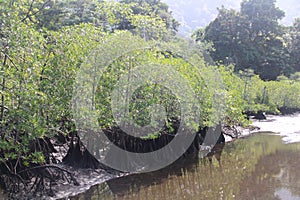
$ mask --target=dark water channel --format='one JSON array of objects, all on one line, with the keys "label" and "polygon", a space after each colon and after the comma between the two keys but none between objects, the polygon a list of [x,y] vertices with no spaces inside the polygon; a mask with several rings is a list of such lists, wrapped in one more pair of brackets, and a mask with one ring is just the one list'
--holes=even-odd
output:
[{"label": "dark water channel", "polygon": [[[207,199],[211,200],[224,199],[259,200],[277,199],[292,200],[300,200],[300,143],[287,144],[283,142],[282,137],[278,135],[263,133],[259,133],[246,138],[237,140],[226,144],[221,155],[215,155],[210,163],[208,158],[199,159],[197,155],[191,155],[183,159],[179,160],[167,168],[155,172],[143,174],[133,175],[108,181],[102,184],[93,187],[85,193],[74,197],[69,198],[73,200],[84,200],[91,199],[95,200],[120,199],[140,199],[144,200],[187,199],[196,200]],[[220,163],[217,159],[221,158]]]}]

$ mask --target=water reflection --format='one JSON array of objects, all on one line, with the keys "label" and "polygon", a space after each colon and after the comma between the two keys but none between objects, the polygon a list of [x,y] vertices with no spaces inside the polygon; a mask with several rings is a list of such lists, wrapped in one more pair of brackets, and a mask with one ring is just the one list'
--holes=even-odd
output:
[{"label": "water reflection", "polygon": [[0,200],[2,200],[9,199],[6,193],[1,189],[0,190]]},{"label": "water reflection", "polygon": [[193,199],[197,200],[202,199],[265,199],[263,200],[272,199],[300,199],[300,170],[297,166],[300,162],[300,143],[288,144],[283,144],[280,136],[261,134],[244,139],[239,140],[225,145],[223,152],[218,150],[219,154],[203,159],[199,159],[197,155],[191,155],[187,158],[181,159],[167,168],[155,172],[143,174],[133,175],[109,181],[107,183],[96,186],[92,188],[87,192],[71,199],[152,199]]},{"label": "water reflection", "polygon": [[241,190],[240,194],[241,198],[246,199],[283,199],[285,200],[300,199],[300,171],[298,165],[299,165],[300,157],[299,151],[286,150],[282,150],[266,156],[257,163],[257,166],[253,172],[249,174],[245,177],[241,186]]}]

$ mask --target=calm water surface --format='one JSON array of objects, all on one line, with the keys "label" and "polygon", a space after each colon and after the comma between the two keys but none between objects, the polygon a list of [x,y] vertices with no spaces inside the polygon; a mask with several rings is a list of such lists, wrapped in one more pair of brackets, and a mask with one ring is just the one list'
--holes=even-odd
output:
[{"label": "calm water surface", "polygon": [[94,186],[85,193],[70,199],[76,200],[95,199],[93,200],[120,199],[130,199],[128,200],[141,199],[145,200],[186,199],[196,200],[207,199],[215,200],[217,199],[266,200],[270,199],[274,200],[278,199],[291,200],[300,200],[300,143],[296,143],[286,144],[281,136],[261,133],[226,144],[221,153],[213,156],[211,163],[208,158],[199,159],[197,155],[191,155],[183,159],[179,160],[169,167],[162,170],[150,173],[129,176],[112,180],[100,185]]}]

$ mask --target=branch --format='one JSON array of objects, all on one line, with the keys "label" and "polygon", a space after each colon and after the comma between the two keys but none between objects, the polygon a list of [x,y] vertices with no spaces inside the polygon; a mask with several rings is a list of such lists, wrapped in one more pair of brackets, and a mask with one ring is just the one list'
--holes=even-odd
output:
[{"label": "branch", "polygon": [[25,169],[18,172],[18,174],[24,173],[32,170],[39,169],[50,168],[54,168],[62,171],[67,173],[68,174],[72,175],[72,173],[67,170],[60,167],[56,165],[40,165],[42,166],[37,166]]},{"label": "branch", "polygon": [[33,3],[34,5],[35,0],[32,0],[31,5],[30,3],[30,7],[27,12],[27,13],[23,19],[20,21],[23,22],[28,18],[31,16],[29,15],[33,8]]},{"label": "branch", "polygon": [[49,130],[56,131],[58,133],[59,133],[63,135],[68,135],[71,131],[70,132],[66,132],[62,131],[57,128],[49,128]]},{"label": "branch", "polygon": [[8,111],[10,110],[7,106],[1,105],[0,106],[0,107]]},{"label": "branch", "polygon": [[[3,53],[6,59],[9,60],[16,69],[18,71],[20,70],[18,68],[12,59],[6,52],[2,51],[0,52]],[[7,63],[7,62],[6,61],[6,63]]]},{"label": "branch", "polygon": [[76,180],[71,172],[56,165],[43,165],[41,166],[37,166],[26,169],[23,170],[18,172],[18,174],[24,173],[30,171],[37,169],[53,168],[59,170],[68,174],[71,178],[75,185],[79,185],[79,184]]},{"label": "branch", "polygon": [[42,9],[44,9],[44,7],[51,1],[49,0],[43,3],[43,5],[35,12],[31,14],[29,13],[31,12],[33,8],[33,3],[36,1],[34,0],[31,2],[31,3],[30,7],[26,15],[21,21],[22,22],[24,22],[28,17],[32,22],[31,17],[34,16],[40,12],[41,12]]}]

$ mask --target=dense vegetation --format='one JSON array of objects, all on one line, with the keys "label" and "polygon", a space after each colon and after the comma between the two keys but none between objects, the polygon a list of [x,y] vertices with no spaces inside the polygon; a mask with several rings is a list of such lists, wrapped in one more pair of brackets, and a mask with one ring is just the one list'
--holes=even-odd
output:
[{"label": "dense vegetation", "polygon": [[[174,14],[175,18],[180,22],[179,33],[182,34],[191,34],[197,29],[201,27],[206,27],[210,22],[214,20],[218,12],[217,8],[224,6],[226,8],[232,8],[239,11],[241,1],[231,0],[225,0],[227,1],[221,0],[210,1],[200,0],[191,0],[187,1],[183,0],[161,0],[166,3],[167,3],[170,8]],[[276,5],[285,12],[285,17],[279,23],[289,26],[293,24],[295,18],[299,17],[299,13],[298,11],[300,7],[297,0],[276,0]]]},{"label": "dense vegetation", "polygon": [[[198,31],[195,35],[198,44],[175,37],[179,23],[172,17],[167,5],[157,0],[124,0],[117,2],[95,0],[91,1],[85,0],[56,1],[52,0],[17,0],[0,0],[0,61],[0,169],[2,185],[8,189],[16,189],[20,184],[30,191],[34,188],[27,184],[36,176],[37,189],[44,181],[45,175],[51,181],[55,180],[53,171],[45,171],[51,164],[61,162],[53,154],[56,150],[55,145],[71,144],[66,160],[73,158],[70,149],[74,149],[74,138],[77,132],[72,113],[72,102],[73,88],[77,72],[94,48],[103,45],[119,35],[135,41],[140,45],[150,46],[150,48],[128,52],[107,66],[107,71],[103,74],[95,91],[95,105],[99,114],[98,121],[102,128],[109,129],[116,126],[110,110],[110,94],[120,77],[141,64],[147,63],[162,67],[161,72],[168,73],[166,66],[172,66],[190,85],[197,98],[201,112],[197,124],[190,124],[192,130],[216,125],[221,121],[230,125],[247,124],[243,111],[266,111],[279,114],[280,109],[300,109],[299,93],[300,89],[299,66],[299,19],[293,27],[280,27],[276,21],[284,14],[278,9],[273,7],[273,0],[267,7],[276,11],[262,20],[263,13],[256,14],[257,18],[252,17],[248,10],[258,5],[265,5],[261,0],[243,1],[241,14],[222,8],[217,19],[208,26],[204,32]],[[149,81],[146,85],[138,89],[131,98],[129,113],[131,118],[139,125],[150,124],[153,105],[160,104],[168,110],[164,121],[168,128],[166,132],[174,132],[170,126],[172,120],[180,118],[179,108],[181,99],[166,87]],[[211,51],[212,57],[221,63],[217,65],[206,62],[207,51]],[[152,132],[145,138],[155,138],[164,133]],[[216,103],[225,111],[217,112],[214,107]],[[265,79],[271,79],[274,81],[264,82],[259,76]],[[121,50],[111,48],[112,54]],[[63,169],[54,168],[62,173],[66,173]],[[122,38],[117,43],[124,44]],[[240,31],[245,31],[251,28],[247,34]],[[157,48],[162,45],[169,48]],[[238,21],[244,19],[247,23]]]},{"label": "dense vegetation", "polygon": [[256,74],[259,74],[262,79],[267,80],[275,80],[280,75],[289,76],[299,70],[299,32],[299,19],[296,19],[292,27],[286,27],[279,24],[279,20],[285,16],[284,12],[275,6],[275,0],[264,1],[262,0],[254,1],[242,1],[240,12],[231,9],[227,9],[223,7],[219,9],[218,17],[203,30],[198,30],[195,34],[197,40],[203,41],[211,41],[214,45],[215,51],[211,51],[211,55],[215,61],[221,61],[225,64],[234,63],[236,66],[235,70],[253,69]]}]

